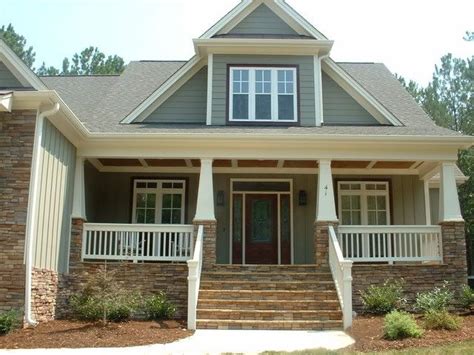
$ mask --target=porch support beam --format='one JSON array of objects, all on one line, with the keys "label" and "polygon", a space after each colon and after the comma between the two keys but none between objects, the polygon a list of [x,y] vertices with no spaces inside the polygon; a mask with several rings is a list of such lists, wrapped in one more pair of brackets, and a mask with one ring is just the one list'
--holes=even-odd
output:
[{"label": "porch support beam", "polygon": [[213,159],[201,159],[201,165],[199,183],[197,202],[196,213],[194,220],[198,221],[215,221],[214,202],[213,179]]},{"label": "porch support beam", "polygon": [[320,160],[319,163],[318,186],[317,195],[317,203],[316,222],[339,222],[336,214],[334,191],[331,167],[331,160]]},{"label": "porch support beam", "polygon": [[72,219],[78,219],[87,220],[86,216],[85,201],[85,191],[84,170],[84,166],[85,158],[81,156],[77,156],[76,159],[75,173],[74,186],[74,193],[72,215]]},{"label": "porch support beam", "polygon": [[461,212],[458,194],[455,174],[456,166],[456,162],[442,162],[440,165],[440,199],[439,203],[440,213],[440,223],[447,222],[464,222]]}]

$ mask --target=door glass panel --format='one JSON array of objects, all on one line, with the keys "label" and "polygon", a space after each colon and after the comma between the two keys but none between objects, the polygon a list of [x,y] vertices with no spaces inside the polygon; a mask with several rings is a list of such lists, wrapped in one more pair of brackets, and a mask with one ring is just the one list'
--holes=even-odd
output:
[{"label": "door glass panel", "polygon": [[234,264],[238,264],[242,263],[242,244],[243,222],[243,195],[233,194],[233,204],[232,235],[232,261]]},{"label": "door glass panel", "polygon": [[251,216],[252,220],[252,224],[251,243],[270,243],[272,240],[272,225],[273,221],[272,214],[272,204],[270,200],[266,199],[261,199],[252,201],[252,212]]},{"label": "door glass panel", "polygon": [[147,196],[147,194],[144,194],[141,193],[137,194],[137,207],[142,208],[146,208]]},{"label": "door glass panel", "polygon": [[359,211],[355,211],[351,213],[352,218],[351,225],[360,225],[362,224],[361,212]]},{"label": "door glass panel", "polygon": [[291,216],[290,195],[280,195],[280,220],[281,242],[281,264],[291,264]]}]

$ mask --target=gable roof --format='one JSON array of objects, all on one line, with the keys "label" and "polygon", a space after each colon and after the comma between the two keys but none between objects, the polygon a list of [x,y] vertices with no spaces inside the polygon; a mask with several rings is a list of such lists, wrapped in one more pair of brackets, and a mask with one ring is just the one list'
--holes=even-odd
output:
[{"label": "gable roof", "polygon": [[38,90],[44,90],[48,88],[46,86],[38,77],[13,51],[0,37],[0,60],[25,88],[29,87]]}]

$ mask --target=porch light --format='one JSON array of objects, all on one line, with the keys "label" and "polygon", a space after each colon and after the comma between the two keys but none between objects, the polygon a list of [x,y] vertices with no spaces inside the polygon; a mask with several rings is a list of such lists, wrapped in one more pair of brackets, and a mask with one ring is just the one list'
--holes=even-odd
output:
[{"label": "porch light", "polygon": [[217,206],[224,206],[224,191],[219,191],[217,192],[217,196],[216,200]]},{"label": "porch light", "polygon": [[299,193],[299,197],[298,202],[299,200],[299,206],[306,206],[307,204],[307,192],[303,190],[300,190]]}]

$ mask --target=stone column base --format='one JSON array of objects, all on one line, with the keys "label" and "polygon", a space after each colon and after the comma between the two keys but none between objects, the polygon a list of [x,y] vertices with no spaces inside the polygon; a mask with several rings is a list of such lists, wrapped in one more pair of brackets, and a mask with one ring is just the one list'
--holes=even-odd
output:
[{"label": "stone column base", "polygon": [[216,247],[217,237],[216,233],[217,229],[217,224],[216,220],[208,220],[206,221],[198,220],[193,221],[195,231],[195,235],[197,236],[198,227],[202,225],[204,226],[203,245],[203,270],[208,270],[212,268],[216,263]]},{"label": "stone column base", "polygon": [[317,267],[329,267],[329,226],[333,226],[337,232],[338,222],[315,221],[314,226],[314,241],[315,259],[315,263]]},{"label": "stone column base", "polygon": [[58,273],[54,271],[50,270],[34,268],[32,272],[32,310],[34,318],[37,322],[47,322],[55,319],[56,315],[56,308],[59,282],[58,281]]}]

